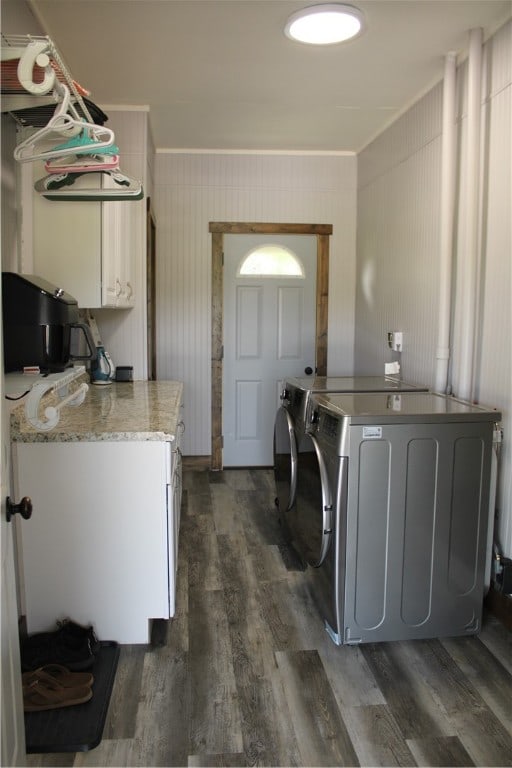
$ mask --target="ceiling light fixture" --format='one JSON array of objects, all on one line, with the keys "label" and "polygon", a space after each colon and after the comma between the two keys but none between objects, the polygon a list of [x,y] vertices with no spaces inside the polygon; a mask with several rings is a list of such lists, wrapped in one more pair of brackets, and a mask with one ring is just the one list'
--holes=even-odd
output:
[{"label": "ceiling light fixture", "polygon": [[362,32],[364,25],[364,18],[362,13],[355,7],[348,5],[333,3],[316,5],[305,8],[291,15],[288,20],[285,27],[285,34],[290,38],[300,42],[317,45],[329,45],[349,40]]}]

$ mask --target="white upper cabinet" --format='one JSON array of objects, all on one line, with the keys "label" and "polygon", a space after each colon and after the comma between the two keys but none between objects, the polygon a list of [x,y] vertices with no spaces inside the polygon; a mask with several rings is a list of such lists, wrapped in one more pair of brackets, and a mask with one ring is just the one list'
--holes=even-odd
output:
[{"label": "white upper cabinet", "polygon": [[[76,299],[80,307],[89,308],[112,307],[128,308],[134,306],[133,267],[138,239],[134,236],[138,218],[143,216],[144,201],[111,201],[107,202],[87,201],[50,201],[34,192],[33,201],[33,272],[62,288]],[[43,174],[35,163],[34,173],[35,179]]]},{"label": "white upper cabinet", "polygon": [[[23,178],[24,214],[23,218],[24,244],[23,271],[32,272],[61,287],[74,297],[82,308],[139,308],[145,313],[145,299],[136,280],[146,259],[146,199],[99,201],[92,200],[82,201],[49,200],[34,191],[32,184],[46,175],[43,163],[37,160]],[[141,180],[146,195],[145,176],[148,153],[148,116],[146,111],[112,111],[108,122],[115,134],[115,140],[120,149],[120,171],[134,179]],[[91,182],[85,176],[74,181],[73,187],[78,190],[80,186],[91,187]],[[115,186],[115,182],[104,174],[103,187]]]},{"label": "white upper cabinet", "polygon": [[135,301],[133,277],[135,254],[137,219],[144,214],[140,202],[111,201],[107,203],[101,203],[102,209],[102,278],[101,307],[133,307]]}]

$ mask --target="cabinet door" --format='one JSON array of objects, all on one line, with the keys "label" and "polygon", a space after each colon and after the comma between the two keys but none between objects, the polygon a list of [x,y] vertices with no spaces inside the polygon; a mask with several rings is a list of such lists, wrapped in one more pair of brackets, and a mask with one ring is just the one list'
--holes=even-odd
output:
[{"label": "cabinet door", "polygon": [[[81,202],[49,201],[37,193],[33,193],[33,239],[34,273],[63,289],[76,299],[80,307],[101,307],[100,279],[102,255],[101,228],[101,203],[93,201]],[[37,163],[34,172],[34,179],[40,178],[46,174],[42,163]],[[78,179],[76,185],[85,184],[84,180]]]},{"label": "cabinet door", "polygon": [[[102,303],[104,307],[134,307],[134,297],[132,271],[132,265],[134,245],[137,241],[134,230],[141,215],[140,206],[137,201],[107,201],[102,203],[102,253],[103,257],[102,270]],[[107,176],[103,183],[106,188],[118,188],[115,182]]]},{"label": "cabinet door", "polygon": [[169,607],[167,491],[169,476],[167,443],[156,441],[98,442],[85,443],[24,443],[14,445],[18,499],[20,487],[32,498],[35,510],[30,521],[22,521],[22,548],[28,632],[52,629],[56,620],[69,615],[82,624],[93,623],[100,639],[129,643],[147,643],[149,639],[149,620],[153,618],[169,618]]},{"label": "cabinet door", "polygon": [[120,219],[120,230],[121,234],[117,251],[117,269],[121,286],[121,294],[119,298],[118,307],[133,307],[135,303],[134,288],[133,289],[135,252],[140,241],[140,228],[144,220],[145,213],[144,209],[145,201],[126,201],[120,203],[121,209],[119,213]]},{"label": "cabinet door", "polygon": [[[112,308],[133,307],[135,303],[133,284],[133,260],[141,224],[145,215],[140,201],[50,201],[32,191],[33,207],[33,235],[34,273],[62,288],[76,299],[80,307],[94,308],[107,307]],[[32,182],[46,174],[42,163],[36,163]],[[90,180],[85,177],[75,181],[76,188],[91,186]],[[104,187],[118,187],[112,179],[106,176],[103,181]]]},{"label": "cabinet door", "polygon": [[181,517],[182,483],[182,461],[181,452],[179,448],[176,449],[175,465],[173,483],[173,507],[174,529],[174,545],[175,567],[175,572],[177,571],[178,559],[179,536]]},{"label": "cabinet door", "polygon": [[121,211],[122,201],[112,201],[107,203],[102,203],[102,303],[103,307],[115,307],[119,306],[122,289],[118,267],[119,255],[122,234],[121,223]]}]

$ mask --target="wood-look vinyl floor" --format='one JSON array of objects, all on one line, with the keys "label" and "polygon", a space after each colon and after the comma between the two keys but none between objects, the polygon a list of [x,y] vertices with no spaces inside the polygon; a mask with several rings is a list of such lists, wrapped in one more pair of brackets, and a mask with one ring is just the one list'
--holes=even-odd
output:
[{"label": "wood-look vinyl floor", "polygon": [[306,575],[296,567],[283,546],[275,512],[273,478],[271,470],[227,470],[219,473],[185,471],[176,617],[167,624],[163,646],[123,646],[102,743],[89,753],[28,755],[28,766],[452,766],[512,766],[512,634],[490,614],[479,637],[336,647],[328,637],[308,591]]}]

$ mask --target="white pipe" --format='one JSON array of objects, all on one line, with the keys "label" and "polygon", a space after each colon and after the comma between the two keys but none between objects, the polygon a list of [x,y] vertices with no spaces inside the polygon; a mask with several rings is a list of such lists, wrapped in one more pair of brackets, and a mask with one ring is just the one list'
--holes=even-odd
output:
[{"label": "white pipe", "polygon": [[461,276],[463,283],[461,322],[462,330],[460,356],[460,376],[457,394],[463,399],[472,400],[474,386],[473,373],[474,343],[476,323],[477,268],[479,252],[479,195],[480,149],[481,96],[482,42],[482,28],[478,28],[470,30],[469,46],[468,75],[467,142],[465,159],[466,173],[466,197],[465,220],[466,254],[461,263]]},{"label": "white pipe", "polygon": [[454,223],[455,197],[456,119],[456,52],[450,52],[446,55],[445,62],[443,93],[441,179],[440,240],[439,297],[439,314],[438,337],[436,356],[435,391],[443,393],[447,391],[448,381],[448,369],[450,354],[449,344],[450,338],[453,233]]}]

